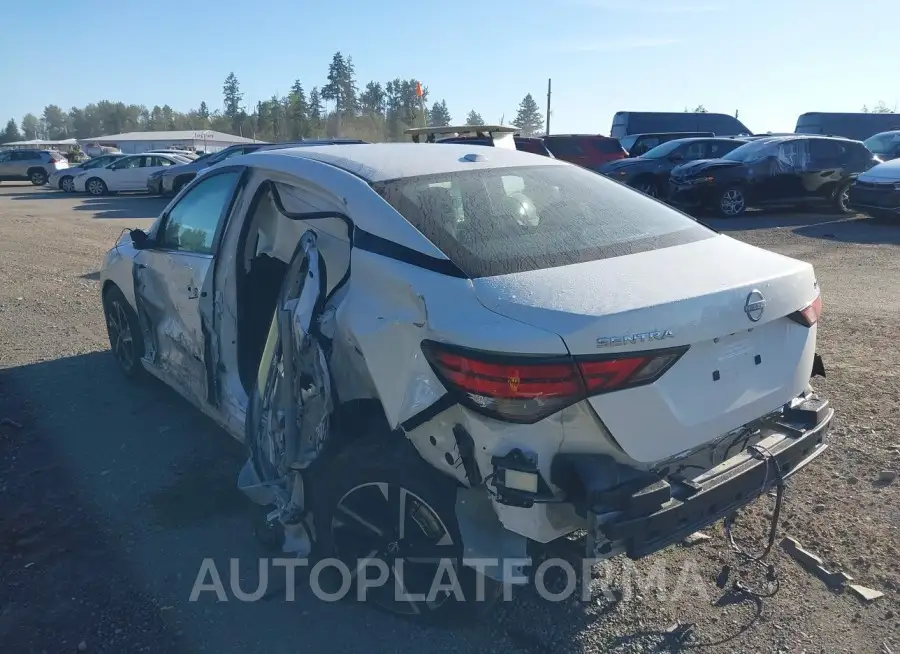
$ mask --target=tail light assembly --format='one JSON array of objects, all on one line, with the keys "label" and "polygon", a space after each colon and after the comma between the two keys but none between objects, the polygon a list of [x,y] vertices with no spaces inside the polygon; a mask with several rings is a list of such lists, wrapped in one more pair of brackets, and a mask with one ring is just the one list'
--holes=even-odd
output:
[{"label": "tail light assembly", "polygon": [[663,349],[620,355],[574,357],[569,356],[521,355],[498,354],[458,347],[432,341],[423,341],[423,353],[437,376],[447,389],[456,396],[460,403],[477,412],[503,421],[524,424],[532,424],[588,397],[654,383],[686,353],[687,347]]},{"label": "tail light assembly", "polygon": [[807,327],[811,327],[817,323],[823,311],[823,302],[822,302],[821,294],[816,297],[814,301],[804,308],[789,315],[789,318],[798,323]]}]

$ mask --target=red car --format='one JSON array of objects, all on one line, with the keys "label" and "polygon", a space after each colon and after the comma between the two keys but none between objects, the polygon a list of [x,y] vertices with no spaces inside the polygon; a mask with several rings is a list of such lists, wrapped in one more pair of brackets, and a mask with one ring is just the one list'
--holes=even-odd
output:
[{"label": "red car", "polygon": [[553,134],[548,136],[544,136],[542,140],[554,157],[595,171],[608,162],[625,158],[627,154],[620,144],[618,139],[601,135],[587,134]]}]

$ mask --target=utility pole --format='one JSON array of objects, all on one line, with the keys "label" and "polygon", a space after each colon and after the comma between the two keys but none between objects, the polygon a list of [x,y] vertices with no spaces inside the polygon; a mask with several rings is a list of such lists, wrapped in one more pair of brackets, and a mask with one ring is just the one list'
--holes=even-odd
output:
[{"label": "utility pole", "polygon": [[550,127],[551,105],[551,87],[552,79],[548,78],[547,97],[546,117],[546,121],[545,134],[548,135],[550,134]]}]

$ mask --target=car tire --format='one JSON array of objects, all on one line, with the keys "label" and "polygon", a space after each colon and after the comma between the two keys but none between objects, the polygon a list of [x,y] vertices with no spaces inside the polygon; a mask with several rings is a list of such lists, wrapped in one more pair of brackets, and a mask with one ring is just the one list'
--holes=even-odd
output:
[{"label": "car tire", "polygon": [[843,214],[849,214],[854,213],[849,206],[849,191],[852,181],[847,181],[837,186],[832,199],[832,204],[836,212]]},{"label": "car tire", "polygon": [[64,192],[68,193],[72,193],[75,191],[74,184],[74,179],[70,174],[61,178],[59,182],[59,189]]},{"label": "car tire", "polygon": [[743,188],[736,186],[732,186],[724,189],[716,196],[715,208],[717,213],[720,217],[729,218],[740,216],[746,209],[746,198]]},{"label": "car tire", "polygon": [[[316,552],[320,559],[338,559],[354,572],[361,561],[381,560],[392,571],[384,585],[367,589],[365,600],[381,610],[419,622],[436,623],[466,621],[484,614],[496,603],[503,585],[489,578],[478,579],[479,572],[462,565],[463,544],[456,516],[456,488],[452,480],[425,463],[406,439],[393,433],[354,441],[330,461],[324,462],[310,487],[316,536]],[[408,596],[427,596],[440,567],[438,563],[416,561],[417,546],[420,558],[447,560],[456,572],[459,594],[436,594],[431,602],[405,600],[394,595],[398,579],[403,579],[403,588]],[[322,579],[330,594],[342,585],[336,569],[325,568],[334,573],[331,579]],[[446,569],[439,580],[446,582],[451,578]],[[347,592],[348,597],[357,598],[356,587]],[[391,567],[398,560],[403,560],[402,567]],[[368,571],[367,577],[376,576],[374,571]]]},{"label": "car tire", "polygon": [[108,194],[108,187],[102,179],[96,177],[92,177],[85,183],[85,190],[91,195],[98,197],[103,196]]},{"label": "car tire", "polygon": [[637,190],[651,197],[658,199],[661,193],[659,184],[651,178],[645,178],[636,180],[632,187]]},{"label": "car tire", "polygon": [[111,351],[119,368],[128,379],[138,379],[144,376],[146,372],[141,362],[144,352],[144,345],[137,315],[119,288],[112,285],[103,295],[103,305]]},{"label": "car tire", "polygon": [[29,181],[35,186],[42,186],[47,183],[48,177],[47,172],[42,169],[36,169],[29,172]]}]

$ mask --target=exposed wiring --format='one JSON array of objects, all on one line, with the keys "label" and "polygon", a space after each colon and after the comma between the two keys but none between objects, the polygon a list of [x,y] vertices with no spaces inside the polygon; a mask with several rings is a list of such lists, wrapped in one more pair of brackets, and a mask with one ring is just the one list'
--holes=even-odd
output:
[{"label": "exposed wiring", "polygon": [[[768,538],[766,546],[760,554],[754,555],[745,550],[736,543],[733,534],[733,527],[737,518],[737,512],[731,514],[724,521],[725,534],[731,548],[741,556],[746,562],[758,565],[766,569],[767,579],[770,583],[778,581],[774,564],[766,564],[765,561],[773,548],[777,535],[777,530],[785,492],[785,480],[780,465],[775,457],[768,449],[756,443],[747,449],[757,458],[763,460],[765,473],[761,486],[761,495],[766,492],[770,476],[770,470],[774,473],[776,490],[775,504],[770,524]],[[762,597],[772,595],[754,591],[741,584],[741,590]]]}]

